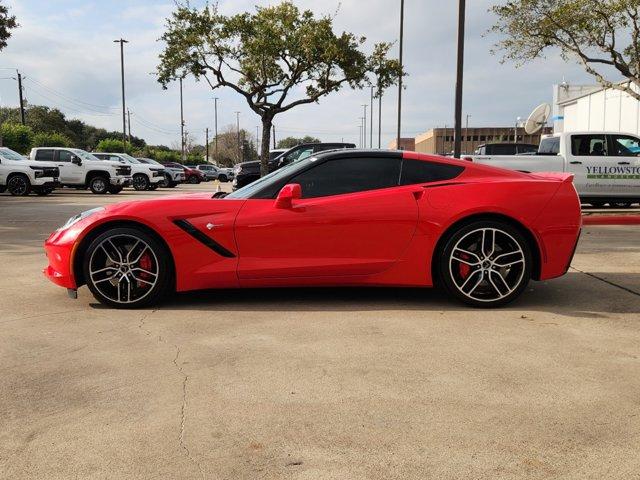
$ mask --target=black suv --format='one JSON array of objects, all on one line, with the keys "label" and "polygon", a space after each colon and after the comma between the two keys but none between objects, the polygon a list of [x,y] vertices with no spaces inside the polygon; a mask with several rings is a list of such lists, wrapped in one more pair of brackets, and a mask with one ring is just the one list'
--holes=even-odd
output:
[{"label": "black suv", "polygon": [[[284,166],[312,155],[319,152],[337,149],[355,148],[355,144],[351,143],[315,143],[313,144],[304,144],[298,145],[288,150],[272,159],[271,158],[268,163],[270,173]],[[233,183],[233,189],[235,190],[251,183],[260,178],[260,161],[251,161],[238,164],[235,168],[235,177]]]}]

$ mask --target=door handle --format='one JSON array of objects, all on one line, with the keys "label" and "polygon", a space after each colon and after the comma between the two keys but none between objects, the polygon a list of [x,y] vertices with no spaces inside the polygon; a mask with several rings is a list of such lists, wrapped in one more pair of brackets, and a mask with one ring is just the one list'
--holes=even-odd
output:
[{"label": "door handle", "polygon": [[569,163],[573,165],[577,165],[580,164],[581,166],[582,162],[580,161],[573,161]]},{"label": "door handle", "polygon": [[630,165],[630,162],[622,161],[624,162],[618,162],[618,165]]}]

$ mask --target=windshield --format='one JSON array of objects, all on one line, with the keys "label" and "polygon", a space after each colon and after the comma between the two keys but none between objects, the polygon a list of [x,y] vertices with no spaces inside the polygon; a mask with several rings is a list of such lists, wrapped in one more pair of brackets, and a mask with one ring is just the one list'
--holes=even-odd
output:
[{"label": "windshield", "polygon": [[224,197],[226,199],[243,199],[250,198],[253,194],[270,184],[275,183],[282,179],[290,176],[294,174],[298,171],[304,169],[317,160],[317,157],[307,157],[285,166],[249,184]]},{"label": "windshield", "polygon": [[18,153],[6,147],[0,147],[0,156],[10,160],[21,161],[25,160],[27,159]]},{"label": "windshield", "polygon": [[139,159],[139,161],[147,164],[151,164],[164,167],[165,166],[155,160],[147,158],[143,158],[145,159]]},{"label": "windshield", "polygon": [[119,154],[119,156],[129,163],[134,164],[140,164],[141,162],[137,160],[137,159],[125,153],[123,153]]},{"label": "windshield", "polygon": [[83,150],[79,149],[70,149],[70,151],[77,155],[79,157],[83,160],[94,161],[100,161],[98,158],[91,154]]}]

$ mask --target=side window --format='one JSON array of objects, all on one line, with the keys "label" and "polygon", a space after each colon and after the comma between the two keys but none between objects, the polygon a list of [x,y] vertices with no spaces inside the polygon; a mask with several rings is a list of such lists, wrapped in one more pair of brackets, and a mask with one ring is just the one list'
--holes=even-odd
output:
[{"label": "side window", "polygon": [[604,135],[573,135],[571,140],[572,146],[572,154],[575,156],[608,156],[606,139]]},{"label": "side window", "polygon": [[494,155],[513,155],[516,153],[516,149],[515,145],[501,144],[497,144],[492,146],[491,147],[491,154]]},{"label": "side window", "polygon": [[94,156],[100,160],[104,160],[106,159],[104,155],[96,153],[94,153]]},{"label": "side window", "polygon": [[41,161],[53,161],[54,159],[54,151],[50,149],[40,149],[36,151],[35,159]]},{"label": "side window", "polygon": [[640,139],[626,135],[610,135],[611,143],[611,150],[610,155],[615,156],[637,157],[640,153]]},{"label": "side window", "polygon": [[400,185],[408,185],[425,183],[450,180],[460,175],[465,167],[410,159],[403,159]]},{"label": "side window", "polygon": [[360,157],[356,158],[341,158],[324,162],[290,179],[288,183],[300,183],[303,198],[312,198],[351,193],[397,186],[400,172],[400,159],[391,157],[379,157],[373,158]]},{"label": "side window", "polygon": [[541,140],[539,148],[537,153],[544,155],[558,155],[560,148],[560,137],[548,137]]},{"label": "side window", "polygon": [[63,162],[71,162],[71,161],[73,154],[70,152],[66,150],[59,150],[58,153],[58,161]]}]

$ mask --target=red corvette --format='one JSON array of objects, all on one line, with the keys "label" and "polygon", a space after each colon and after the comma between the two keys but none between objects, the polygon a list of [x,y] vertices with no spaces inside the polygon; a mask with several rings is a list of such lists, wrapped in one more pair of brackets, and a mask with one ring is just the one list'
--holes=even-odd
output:
[{"label": "red corvette", "polygon": [[466,304],[486,307],[503,305],[521,295],[530,279],[544,280],[564,275],[570,264],[581,229],[580,204],[570,175],[554,173],[534,175],[473,164],[469,162],[405,152],[341,150],[308,157],[279,170],[221,199],[209,194],[192,194],[117,204],[84,212],[74,217],[47,239],[45,246],[49,262],[44,274],[54,283],[67,288],[72,296],[85,283],[100,302],[118,308],[142,307],[159,301],[173,290],[182,291],[217,288],[293,286],[431,286],[437,283]]}]

